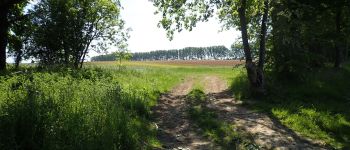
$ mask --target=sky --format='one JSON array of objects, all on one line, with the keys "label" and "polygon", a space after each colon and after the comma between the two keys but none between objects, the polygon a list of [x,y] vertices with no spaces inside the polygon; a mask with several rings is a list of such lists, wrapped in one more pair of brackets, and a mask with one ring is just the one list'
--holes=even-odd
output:
[{"label": "sky", "polygon": [[[170,41],[166,36],[166,31],[162,28],[158,28],[157,25],[162,16],[159,14],[155,15],[154,12],[157,10],[149,0],[123,0],[121,3],[123,7],[121,14],[126,23],[126,27],[130,27],[132,30],[130,33],[131,36],[128,42],[129,47],[127,48],[132,52],[142,52],[158,50],[178,49],[188,47],[202,47],[219,45],[223,45],[229,48],[231,44],[235,42],[239,36],[239,32],[233,29],[231,30],[219,32],[221,26],[219,22],[215,17],[211,18],[208,22],[203,22],[198,23],[196,27],[190,32],[185,30],[179,33],[176,32],[172,41]],[[99,54],[94,53],[90,53],[90,56],[95,56]],[[111,52],[116,50],[112,48],[108,51]]]},{"label": "sky", "polygon": [[[208,22],[199,22],[195,28],[191,32],[184,30],[179,33],[176,32],[172,41],[170,41],[166,36],[166,32],[164,29],[156,27],[158,23],[161,18],[160,14],[156,15],[153,13],[157,10],[149,0],[122,0],[121,5],[122,3],[123,9],[121,12],[121,16],[126,23],[126,27],[130,27],[132,30],[130,33],[131,38],[127,41],[129,46],[128,49],[132,52],[142,52],[158,50],[178,49],[188,47],[203,47],[210,46],[223,45],[229,48],[231,44],[235,42],[239,36],[239,32],[233,29],[231,30],[219,32],[221,28],[219,21],[214,17],[210,18]],[[94,56],[101,55],[101,53],[91,52],[90,51],[88,59]],[[110,52],[117,51],[113,47],[107,51]],[[12,58],[8,58],[8,62],[13,62]]]}]

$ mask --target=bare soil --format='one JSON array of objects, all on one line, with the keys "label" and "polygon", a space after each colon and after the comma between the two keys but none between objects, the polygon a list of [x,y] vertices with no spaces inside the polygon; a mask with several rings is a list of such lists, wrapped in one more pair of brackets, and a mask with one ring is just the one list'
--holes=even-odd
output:
[{"label": "bare soil", "polygon": [[195,66],[199,65],[206,66],[229,66],[231,67],[237,65],[244,64],[244,61],[236,60],[166,60],[168,61],[164,60],[166,61],[143,61],[143,63],[163,64],[170,65],[190,66]]},{"label": "bare soil", "polygon": [[[201,80],[205,92],[208,96],[210,100],[207,106],[217,112],[219,119],[233,124],[237,127],[239,131],[245,134],[249,134],[257,145],[263,149],[326,149],[316,142],[301,137],[296,133],[282,125],[279,122],[272,119],[266,114],[259,112],[254,112],[242,106],[242,102],[236,101],[228,91],[228,87],[226,82],[217,76],[206,76]],[[176,149],[193,150],[199,149],[207,150],[220,149],[220,147],[214,144],[214,143],[198,134],[200,130],[193,125],[189,119],[186,112],[187,107],[185,103],[185,95],[191,91],[195,82],[194,78],[189,78],[177,86],[170,92],[161,96],[158,105],[154,109],[155,121],[159,128],[158,138],[163,145],[163,149]]]},{"label": "bare soil", "polygon": [[[137,65],[165,65],[184,66],[217,66],[230,67],[243,64],[245,63],[245,61],[235,60],[164,60],[162,61],[134,61],[126,62],[126,64]],[[90,62],[87,64],[102,65],[106,65],[110,64],[113,65],[117,63],[114,61],[99,61],[97,62]]]},{"label": "bare soil", "polygon": [[193,126],[186,113],[187,107],[185,103],[185,97],[191,90],[194,84],[194,78],[188,78],[181,84],[175,87],[170,93],[162,95],[159,100],[158,105],[154,109],[155,121],[158,127],[158,138],[163,145],[162,149],[181,150],[205,150],[220,149],[211,142],[198,134],[198,129]]}]

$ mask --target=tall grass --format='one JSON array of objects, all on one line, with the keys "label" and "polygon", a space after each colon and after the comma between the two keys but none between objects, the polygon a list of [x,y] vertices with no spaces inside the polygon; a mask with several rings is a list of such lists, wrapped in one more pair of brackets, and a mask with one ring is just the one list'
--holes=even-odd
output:
[{"label": "tall grass", "polygon": [[149,121],[150,113],[150,108],[155,104],[160,92],[164,92],[176,83],[180,81],[180,78],[174,75],[160,73],[152,70],[145,72],[130,70],[121,71],[104,69],[85,69],[77,71],[67,69],[51,71],[37,71],[32,69],[15,74],[8,74],[0,77],[0,149],[148,149],[156,145],[155,132],[154,128]]},{"label": "tall grass", "polygon": [[39,69],[26,66],[19,70],[11,70],[0,74],[0,149],[150,149],[160,145],[157,140],[155,128],[150,120],[151,114],[151,107],[155,105],[160,94],[165,92],[188,76],[194,76],[206,74],[216,74],[226,78],[230,78],[233,70],[227,67],[204,67],[192,66],[182,67],[178,66],[174,67],[164,66],[159,67],[151,66],[127,66],[120,70],[114,63],[110,65],[89,66],[81,70],[61,69],[57,68],[51,69]]}]

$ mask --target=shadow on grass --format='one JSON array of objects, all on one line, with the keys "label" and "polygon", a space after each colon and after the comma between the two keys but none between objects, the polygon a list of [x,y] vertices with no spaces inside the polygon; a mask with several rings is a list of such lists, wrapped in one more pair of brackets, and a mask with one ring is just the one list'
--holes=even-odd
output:
[{"label": "shadow on grass", "polygon": [[246,105],[254,109],[266,112],[276,121],[279,122],[292,130],[306,137],[313,139],[313,140],[325,142],[325,144],[337,149],[350,149],[350,143],[350,87],[350,68],[347,66],[342,69],[325,69],[309,73],[308,73],[304,81],[299,81],[277,80],[267,79],[267,84],[268,94],[264,97],[258,97],[252,98],[249,94],[248,81],[244,72],[234,78],[231,87],[232,93],[234,94],[235,98],[246,102]]}]

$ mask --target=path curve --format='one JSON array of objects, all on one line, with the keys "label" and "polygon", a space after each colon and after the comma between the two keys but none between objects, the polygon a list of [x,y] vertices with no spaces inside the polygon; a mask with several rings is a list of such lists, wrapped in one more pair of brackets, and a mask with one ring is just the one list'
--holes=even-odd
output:
[{"label": "path curve", "polygon": [[263,149],[326,149],[311,141],[302,138],[292,131],[271,118],[267,115],[263,113],[253,112],[246,108],[242,106],[242,102],[238,102],[233,99],[231,95],[228,91],[228,86],[223,80],[216,76],[206,76],[204,82],[204,87],[205,91],[209,96],[210,102],[207,106],[213,109],[217,112],[219,118],[224,121],[233,123],[239,130],[248,133],[253,136],[254,142],[259,145]]},{"label": "path curve", "polygon": [[[218,118],[224,121],[234,124],[240,132],[247,133],[252,136],[255,143],[258,144],[261,149],[326,149],[314,141],[304,139],[278,122],[270,118],[267,114],[259,112],[254,112],[242,106],[242,102],[235,101],[228,90],[227,82],[226,82],[219,77],[214,75],[204,76],[201,80],[204,90],[210,100],[207,106],[217,112]],[[185,97],[192,89],[195,83],[195,79],[191,77],[187,79],[182,83],[173,88],[171,92],[162,95],[160,98],[157,106],[153,108],[156,123],[158,127],[158,138],[163,145],[161,149],[182,150],[215,150],[220,148],[199,134],[199,129],[193,126],[193,124],[189,119],[186,112],[187,108],[185,101]]]}]

